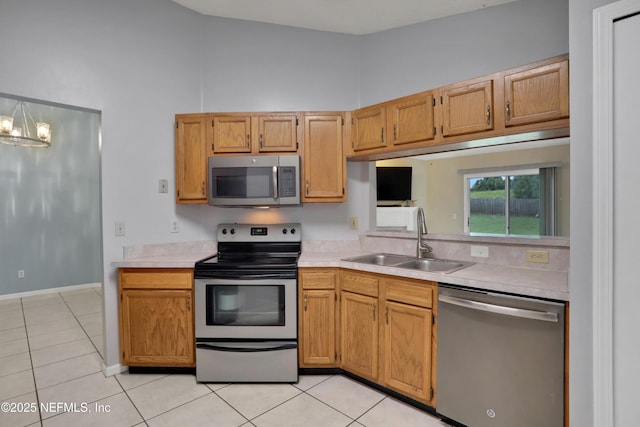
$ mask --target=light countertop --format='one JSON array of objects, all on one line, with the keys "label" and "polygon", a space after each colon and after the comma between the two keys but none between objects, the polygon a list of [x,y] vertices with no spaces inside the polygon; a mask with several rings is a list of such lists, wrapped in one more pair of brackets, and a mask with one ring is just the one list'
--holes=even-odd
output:
[{"label": "light countertop", "polygon": [[[355,251],[335,252],[303,252],[298,262],[298,267],[338,267],[417,279],[434,281],[444,283],[542,298],[565,301],[569,301],[568,278],[568,272],[543,270],[528,268],[478,263],[469,267],[447,274],[438,273],[350,262],[341,259],[365,254],[370,252]],[[204,248],[200,251],[193,251],[182,254],[159,254],[141,257],[137,257],[113,262],[112,266],[118,268],[193,268],[196,261],[207,257],[213,254],[210,248]]]}]

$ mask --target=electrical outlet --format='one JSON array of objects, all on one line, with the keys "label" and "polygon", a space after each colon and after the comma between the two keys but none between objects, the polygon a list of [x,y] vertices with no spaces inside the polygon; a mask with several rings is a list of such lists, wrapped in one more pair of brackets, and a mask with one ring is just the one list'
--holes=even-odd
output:
[{"label": "electrical outlet", "polygon": [[470,249],[470,256],[475,257],[488,258],[489,256],[489,250],[487,246],[471,246]]},{"label": "electrical outlet", "polygon": [[159,182],[159,193],[168,193],[168,180],[166,179],[160,179]]},{"label": "electrical outlet", "polygon": [[18,278],[21,279],[25,278],[25,270],[18,270]]},{"label": "electrical outlet", "polygon": [[125,222],[121,221],[116,221],[115,224],[115,235],[116,237],[120,237],[125,236]]},{"label": "electrical outlet", "polygon": [[527,262],[534,263],[538,263],[549,264],[549,252],[545,250],[526,250],[526,258]]},{"label": "electrical outlet", "polygon": [[177,220],[173,220],[171,224],[171,233],[179,233],[179,224]]},{"label": "electrical outlet", "polygon": [[349,224],[351,230],[358,230],[358,217],[350,217]]}]

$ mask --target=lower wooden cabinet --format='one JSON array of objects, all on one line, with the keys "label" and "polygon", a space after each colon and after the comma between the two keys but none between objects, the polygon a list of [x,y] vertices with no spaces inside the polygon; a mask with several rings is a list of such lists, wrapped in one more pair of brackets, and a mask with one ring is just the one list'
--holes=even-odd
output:
[{"label": "lower wooden cabinet", "polygon": [[120,303],[119,309],[120,323],[121,364],[129,366],[195,367],[195,344],[193,306],[193,269],[139,269],[119,269]]},{"label": "lower wooden cabinet", "polygon": [[377,382],[378,376],[378,300],[374,297],[347,292],[341,292],[341,352],[342,356],[341,367],[346,370],[367,379]]},{"label": "lower wooden cabinet", "polygon": [[299,366],[305,368],[337,367],[337,348],[336,329],[338,312],[336,308],[337,304],[337,291],[338,273],[337,269],[327,268],[303,268],[299,272]]},{"label": "lower wooden cabinet", "polygon": [[382,382],[384,386],[394,389],[408,396],[421,401],[430,401],[432,396],[431,375],[431,362],[432,310],[391,301],[386,301],[384,305],[385,314],[383,351],[384,355]]}]

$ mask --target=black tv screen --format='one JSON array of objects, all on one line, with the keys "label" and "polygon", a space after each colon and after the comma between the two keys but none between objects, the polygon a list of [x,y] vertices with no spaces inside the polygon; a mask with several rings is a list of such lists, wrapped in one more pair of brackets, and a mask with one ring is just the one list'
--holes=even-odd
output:
[{"label": "black tv screen", "polygon": [[398,201],[411,200],[412,180],[412,167],[376,167],[377,191],[377,200],[382,201]]}]

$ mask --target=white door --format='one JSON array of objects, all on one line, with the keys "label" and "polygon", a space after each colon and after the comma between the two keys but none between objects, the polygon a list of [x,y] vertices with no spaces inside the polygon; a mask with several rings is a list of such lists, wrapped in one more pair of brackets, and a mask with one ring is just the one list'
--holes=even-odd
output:
[{"label": "white door", "polygon": [[613,33],[613,182],[614,186],[613,217],[613,279],[613,357],[614,379],[613,385],[614,401],[614,419],[617,426],[638,425],[640,418],[640,407],[638,403],[640,376],[640,337],[638,330],[640,323],[640,276],[637,269],[640,246],[640,136],[638,125],[640,117],[640,52],[637,45],[640,40],[640,14],[615,21]]},{"label": "white door", "polygon": [[640,282],[637,267],[640,248],[640,200],[638,189],[640,182],[640,134],[637,129],[640,118],[640,54],[637,47],[640,36],[640,0],[623,0],[596,10],[594,24],[594,105],[594,246],[593,259],[594,281],[594,426],[636,426],[640,417],[640,407],[638,401],[640,378],[640,336],[637,331],[640,324]]}]

